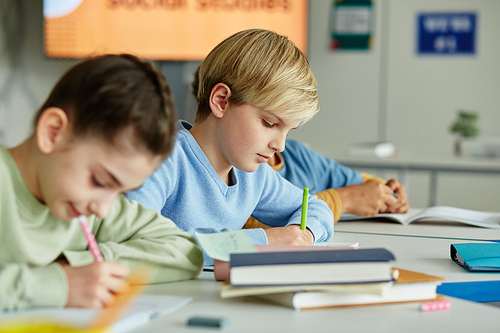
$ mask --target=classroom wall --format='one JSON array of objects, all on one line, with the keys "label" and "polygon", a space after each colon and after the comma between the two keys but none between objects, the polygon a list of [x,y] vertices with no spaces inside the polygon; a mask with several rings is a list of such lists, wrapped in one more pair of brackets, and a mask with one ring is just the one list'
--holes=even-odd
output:
[{"label": "classroom wall", "polygon": [[[368,51],[333,51],[328,48],[329,38],[328,29],[331,1],[310,1],[310,45],[309,60],[318,80],[321,111],[307,124],[289,136],[309,143],[312,148],[332,157],[353,142],[388,140],[395,143],[398,151],[408,154],[432,154],[444,156],[452,154],[454,137],[447,131],[458,109],[477,110],[480,114],[479,125],[483,133],[500,133],[500,95],[498,91],[500,80],[500,46],[496,37],[500,29],[500,2],[495,0],[428,0],[410,1],[380,0],[374,1],[376,16],[373,47]],[[476,54],[471,56],[420,56],[416,54],[416,20],[418,12],[476,12],[478,17]],[[500,176],[489,176],[449,174],[438,178],[439,204],[455,205],[472,209],[499,210]],[[415,172],[410,176],[410,203],[414,206],[426,206],[429,199],[429,175]],[[395,173],[386,172],[378,175],[385,177],[398,177]]]},{"label": "classroom wall", "polygon": [[[394,142],[400,152],[417,153],[452,154],[453,137],[447,130],[459,108],[476,110],[480,113],[479,125],[484,133],[500,133],[500,111],[500,94],[496,91],[500,85],[500,46],[497,35],[500,30],[500,0],[374,0],[375,17],[374,46],[368,51],[333,51],[329,49],[329,27],[331,0],[310,0],[309,47],[308,57],[318,81],[321,111],[308,123],[290,134],[291,138],[301,139],[314,149],[333,157],[335,151],[342,150],[352,142],[387,140]],[[29,134],[32,115],[43,101],[58,78],[77,61],[46,58],[43,54],[42,36],[42,0],[1,0],[0,5],[0,143],[10,146],[18,144]],[[417,13],[430,11],[475,11],[478,15],[476,55],[471,56],[418,56],[415,51]],[[481,210],[499,210],[500,176],[468,176],[451,174],[439,178],[439,203]],[[165,62],[156,64],[166,75],[173,89],[181,117],[191,119],[194,115],[193,102],[189,94],[189,80],[198,63]],[[411,173],[410,204],[416,207],[426,206],[428,201],[428,176],[423,173]],[[394,172],[378,173],[372,170],[364,170],[388,178],[398,176]]]},{"label": "classroom wall", "polygon": [[31,120],[36,110],[42,103],[59,77],[72,65],[77,62],[73,60],[49,59],[43,55],[42,4],[41,0],[32,1],[26,0],[1,0],[0,5],[0,142],[7,146],[16,145],[26,138],[31,131]]},{"label": "classroom wall", "polygon": [[[412,1],[374,0],[376,15],[374,46],[368,51],[333,51],[328,48],[329,39],[328,26],[331,5],[330,1],[310,1],[310,41],[309,60],[318,80],[321,111],[312,121],[293,135],[298,138],[306,140],[319,149],[326,150],[330,147],[344,147],[352,142],[361,141],[388,140],[395,142],[399,150],[406,151],[440,153],[452,151],[453,137],[447,130],[459,108],[477,110],[480,114],[479,125],[483,133],[499,132],[500,116],[498,109],[500,97],[497,92],[500,82],[500,43],[495,41],[500,30],[500,2],[495,0],[428,0]],[[422,56],[416,54],[416,19],[418,12],[477,12],[478,18],[476,55],[456,56]],[[379,125],[379,119],[386,120]]]}]

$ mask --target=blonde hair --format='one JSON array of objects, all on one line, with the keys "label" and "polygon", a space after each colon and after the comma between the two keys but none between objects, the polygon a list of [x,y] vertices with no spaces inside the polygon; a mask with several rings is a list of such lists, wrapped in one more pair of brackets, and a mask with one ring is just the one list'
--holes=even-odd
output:
[{"label": "blonde hair", "polygon": [[231,90],[229,101],[236,104],[249,104],[270,112],[285,119],[306,121],[313,117],[319,110],[317,95],[317,83],[305,55],[286,37],[271,31],[259,29],[251,29],[239,32],[229,37],[217,45],[209,54],[200,66],[198,74],[198,85],[197,98],[199,102],[196,117],[196,121],[205,119],[211,112],[209,102],[210,95],[214,86],[219,83],[225,83]]}]

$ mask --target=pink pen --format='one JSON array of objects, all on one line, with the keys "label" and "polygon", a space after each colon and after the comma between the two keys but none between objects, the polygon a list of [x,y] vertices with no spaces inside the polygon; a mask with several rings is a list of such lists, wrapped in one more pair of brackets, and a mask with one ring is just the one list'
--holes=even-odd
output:
[{"label": "pink pen", "polygon": [[103,258],[98,247],[94,236],[88,224],[88,221],[85,215],[81,214],[79,215],[77,211],[72,207],[74,213],[78,218],[83,231],[88,243],[89,249],[94,257],[95,261],[98,262],[102,262]]},{"label": "pink pen", "polygon": [[423,302],[420,306],[420,310],[424,312],[446,310],[451,308],[451,302],[448,300],[443,300],[441,301],[436,301],[424,303]]}]

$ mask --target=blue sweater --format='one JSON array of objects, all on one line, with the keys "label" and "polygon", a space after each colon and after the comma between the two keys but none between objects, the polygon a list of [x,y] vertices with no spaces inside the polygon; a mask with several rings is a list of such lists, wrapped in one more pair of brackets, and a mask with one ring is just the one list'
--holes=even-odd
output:
[{"label": "blue sweater", "polygon": [[359,184],[363,182],[362,174],[356,171],[322,155],[306,147],[301,143],[295,140],[287,139],[284,152],[280,153],[283,159],[283,168],[277,171],[279,174],[293,184],[301,188],[308,186],[311,193],[318,193],[333,188],[333,189],[355,184]]},{"label": "blue sweater", "polygon": [[[189,131],[191,127],[189,123],[181,121],[176,143],[171,155],[144,183],[140,189],[128,193],[127,198],[138,201],[146,207],[158,211],[175,222],[179,228],[194,235],[195,232],[210,233],[242,229],[250,215],[269,226],[281,227],[292,224],[300,224],[302,197],[302,190],[285,180],[267,164],[263,164],[254,172],[249,173],[233,168],[230,176],[234,185],[229,186],[221,179],[196,141]],[[331,211],[325,202],[311,196],[308,204],[307,227],[313,233],[316,243],[332,238],[334,219]],[[263,229],[247,229],[246,231],[255,244],[267,244],[267,238]],[[205,255],[205,265],[213,265],[213,260]]]}]

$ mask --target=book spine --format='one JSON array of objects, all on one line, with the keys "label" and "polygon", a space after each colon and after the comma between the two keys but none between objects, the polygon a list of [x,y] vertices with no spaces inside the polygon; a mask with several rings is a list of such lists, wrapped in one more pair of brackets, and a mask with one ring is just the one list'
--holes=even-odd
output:
[{"label": "book spine", "polygon": [[375,248],[371,249],[336,250],[324,251],[309,251],[287,252],[250,253],[239,253],[230,255],[230,267],[265,265],[296,264],[309,264],[347,262],[385,262],[395,260],[394,256],[388,250],[381,248]]}]

